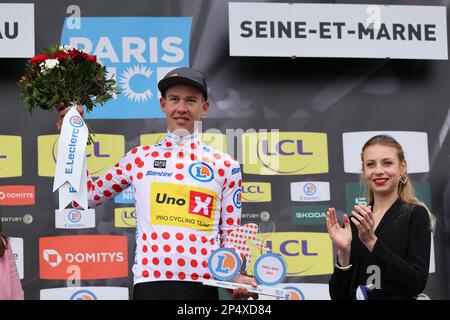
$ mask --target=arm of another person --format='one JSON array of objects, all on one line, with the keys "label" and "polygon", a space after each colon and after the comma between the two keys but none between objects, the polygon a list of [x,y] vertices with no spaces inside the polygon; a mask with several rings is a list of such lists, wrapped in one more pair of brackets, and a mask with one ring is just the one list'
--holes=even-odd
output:
[{"label": "arm of another person", "polygon": [[12,286],[11,289],[11,297],[9,297],[13,300],[24,300],[24,294],[20,280],[17,268],[11,247],[11,244],[9,243],[7,248],[5,252],[6,257],[9,262],[10,276]]}]

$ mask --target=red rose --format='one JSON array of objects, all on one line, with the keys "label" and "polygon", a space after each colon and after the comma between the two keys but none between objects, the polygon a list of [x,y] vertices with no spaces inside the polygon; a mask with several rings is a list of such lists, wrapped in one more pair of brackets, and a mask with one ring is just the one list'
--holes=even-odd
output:
[{"label": "red rose", "polygon": [[80,52],[79,51],[75,49],[72,49],[68,51],[68,52],[72,58],[78,58],[76,57],[80,56]]},{"label": "red rose", "polygon": [[36,56],[31,59],[31,62],[34,64],[39,64],[49,58],[50,57],[46,54],[40,54]]},{"label": "red rose", "polygon": [[62,60],[63,59],[67,59],[69,55],[68,53],[60,51],[59,53],[58,51],[57,58]]}]

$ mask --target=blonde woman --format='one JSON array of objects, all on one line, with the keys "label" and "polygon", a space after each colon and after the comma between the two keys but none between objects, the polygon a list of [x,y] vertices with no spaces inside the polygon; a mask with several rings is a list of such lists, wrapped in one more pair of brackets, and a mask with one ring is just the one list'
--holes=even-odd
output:
[{"label": "blonde woman", "polygon": [[334,271],[328,283],[331,299],[412,299],[423,291],[427,282],[429,269],[431,234],[435,219],[424,204],[415,198],[412,184],[408,178],[407,165],[402,147],[395,139],[386,135],[378,135],[367,141],[362,149],[362,178],[368,189],[368,205],[355,205],[350,218],[346,213],[343,217],[343,227],[339,225],[334,207],[327,211],[327,227],[330,238],[337,248],[337,258]]}]

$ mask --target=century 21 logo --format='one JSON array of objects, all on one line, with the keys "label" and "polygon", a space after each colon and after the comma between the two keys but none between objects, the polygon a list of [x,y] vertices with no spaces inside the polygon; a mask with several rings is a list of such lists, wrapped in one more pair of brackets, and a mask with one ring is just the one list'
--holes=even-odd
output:
[{"label": "century 21 logo", "polygon": [[250,174],[271,175],[294,175],[328,173],[328,162],[327,135],[324,133],[300,132],[260,132],[258,133],[247,133],[243,135],[243,167],[244,173]]},{"label": "century 21 logo", "polygon": [[[97,177],[110,168],[124,156],[125,146],[124,136],[120,135],[100,134],[96,134],[94,137],[94,143],[87,146],[86,151],[87,166],[92,177]],[[38,172],[39,176],[53,177],[54,175],[58,153],[58,141],[59,135],[44,135],[38,137]]]}]

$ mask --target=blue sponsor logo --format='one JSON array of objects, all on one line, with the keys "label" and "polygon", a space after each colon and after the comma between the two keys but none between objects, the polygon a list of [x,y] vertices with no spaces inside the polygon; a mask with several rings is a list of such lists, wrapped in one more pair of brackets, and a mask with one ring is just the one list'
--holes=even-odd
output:
[{"label": "blue sponsor logo", "polygon": [[189,172],[192,177],[196,180],[203,182],[208,182],[214,179],[214,173],[211,167],[207,164],[203,162],[197,162],[192,164],[189,168]]},{"label": "blue sponsor logo", "polygon": [[134,196],[135,190],[133,186],[131,186],[125,190],[115,197],[114,201],[115,203],[134,204]]},{"label": "blue sponsor logo", "polygon": [[69,210],[68,217],[69,221],[73,223],[78,223],[81,219],[82,215],[81,214],[78,210],[71,210],[70,212]]},{"label": "blue sponsor logo", "polygon": [[306,185],[305,183],[303,190],[304,188],[304,193],[309,196],[311,196],[315,194],[317,189],[316,186],[312,183],[307,183]]},{"label": "blue sponsor logo", "polygon": [[76,115],[70,118],[70,124],[74,127],[78,128],[83,126],[83,122],[82,118]]},{"label": "blue sponsor logo", "polygon": [[121,93],[102,107],[96,108],[91,112],[86,114],[86,118],[99,119],[154,118],[164,118],[164,113],[160,110],[157,82],[168,72],[176,67],[189,66],[189,43],[192,17],[80,17],[81,28],[68,29],[67,19],[62,26],[61,44],[72,46],[96,57],[105,67],[121,89]]},{"label": "blue sponsor logo", "polygon": [[238,208],[241,208],[242,206],[242,189],[240,188],[236,190],[233,195],[233,201],[234,205]]},{"label": "blue sponsor logo", "polygon": [[97,298],[95,294],[92,291],[88,290],[77,290],[70,298],[70,300],[97,300]]},{"label": "blue sponsor logo", "polygon": [[232,175],[236,174],[240,172],[241,172],[240,166],[239,168],[233,168],[232,171]]}]

